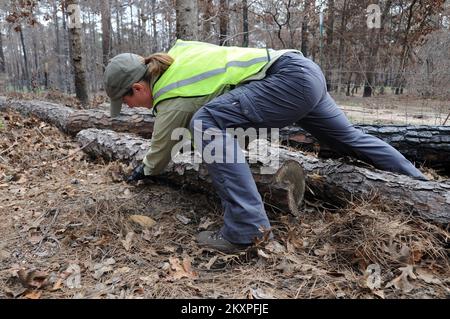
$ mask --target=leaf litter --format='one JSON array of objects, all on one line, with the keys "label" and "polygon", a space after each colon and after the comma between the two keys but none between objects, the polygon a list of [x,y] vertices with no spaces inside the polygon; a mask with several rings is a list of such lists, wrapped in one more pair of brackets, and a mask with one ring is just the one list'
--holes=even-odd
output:
[{"label": "leaf litter", "polygon": [[[80,146],[53,127],[33,118],[24,118],[13,112],[2,113],[7,130],[0,136],[0,150],[9,150],[0,157],[0,209],[3,214],[3,222],[0,226],[2,237],[0,244],[0,297],[40,299],[47,298],[186,298],[194,297],[221,298],[414,298],[425,295],[435,298],[447,298],[449,291],[448,231],[434,225],[399,213],[376,200],[358,201],[338,210],[328,211],[312,198],[301,208],[309,214],[294,218],[267,210],[273,225],[275,241],[260,244],[254,255],[224,255],[201,249],[195,244],[195,236],[199,230],[214,229],[221,226],[221,206],[217,199],[201,194],[157,184],[130,187],[123,182],[121,176],[128,174],[133,167],[119,162],[108,163],[101,159],[91,159],[82,152],[75,152]],[[196,211],[188,217],[176,213]],[[373,265],[379,265],[378,272],[373,270]]]}]

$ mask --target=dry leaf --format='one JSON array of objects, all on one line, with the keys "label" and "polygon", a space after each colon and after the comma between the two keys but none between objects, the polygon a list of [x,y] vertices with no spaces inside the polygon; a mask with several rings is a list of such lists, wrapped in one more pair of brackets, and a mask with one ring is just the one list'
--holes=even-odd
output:
[{"label": "dry leaf", "polygon": [[27,182],[29,180],[24,176],[26,175],[21,175],[19,179],[18,179],[16,183],[19,184],[23,184]]},{"label": "dry leaf", "polygon": [[10,258],[10,253],[6,250],[0,249],[0,262],[9,258]]},{"label": "dry leaf", "polygon": [[79,265],[75,264],[72,264],[65,270],[64,275],[68,275],[66,281],[66,286],[71,289],[77,288],[81,288],[81,270]]},{"label": "dry leaf", "polygon": [[286,251],[285,247],[278,242],[273,240],[272,239],[264,248],[270,252],[277,254],[281,254],[286,252]]},{"label": "dry leaf", "polygon": [[128,232],[126,236],[125,240],[121,240],[122,243],[126,251],[128,251],[130,250],[132,246],[132,242],[135,234],[134,232]]},{"label": "dry leaf", "polygon": [[29,238],[29,242],[33,245],[39,244],[43,239],[41,232],[37,231],[32,231],[30,234]]},{"label": "dry leaf", "polygon": [[322,249],[318,249],[314,250],[314,253],[318,256],[327,256],[331,255],[335,253],[335,248],[333,248],[330,244],[326,243]]},{"label": "dry leaf", "polygon": [[410,248],[407,246],[405,245],[404,244],[400,250],[399,255],[399,259],[400,261],[404,261],[406,262],[410,258],[411,252]]},{"label": "dry leaf", "polygon": [[198,228],[200,231],[205,230],[207,230],[209,227],[210,226],[214,224],[215,222],[210,220],[208,217],[202,217],[199,224]]},{"label": "dry leaf", "polygon": [[23,296],[27,299],[40,299],[41,295],[42,295],[42,291],[38,291],[34,290],[29,292],[28,292]]},{"label": "dry leaf", "polygon": [[250,288],[248,296],[248,299],[275,299],[273,295],[265,291],[260,288],[255,289],[251,288]]},{"label": "dry leaf", "polygon": [[152,284],[159,280],[159,277],[157,273],[152,273],[152,274],[145,276],[140,277],[138,278],[146,284]]},{"label": "dry leaf", "polygon": [[141,215],[131,215],[129,218],[129,220],[135,223],[144,228],[149,228],[155,225],[156,223],[156,221],[149,217]]},{"label": "dry leaf", "polygon": [[191,221],[192,220],[188,218],[183,215],[177,214],[176,217],[182,224],[186,225],[190,223]]},{"label": "dry leaf", "polygon": [[414,287],[408,280],[408,276],[412,279],[416,279],[417,278],[414,273],[413,270],[413,266],[409,265],[408,266],[400,268],[398,269],[402,271],[401,275],[394,279],[386,285],[386,289],[393,286],[397,289],[401,290],[405,293],[407,293],[411,292],[414,288]]},{"label": "dry leaf", "polygon": [[416,269],[417,277],[427,283],[432,284],[441,284],[441,281],[437,278],[431,273],[424,269]]},{"label": "dry leaf", "polygon": [[105,273],[113,271],[113,269],[112,265],[116,263],[115,262],[114,258],[109,258],[108,260],[107,258],[104,262],[95,264],[93,267],[94,274],[92,276],[96,279],[100,279]]},{"label": "dry leaf", "polygon": [[385,299],[385,296],[384,291],[380,290],[375,290],[377,291],[373,291],[373,294],[381,298],[381,299]]},{"label": "dry leaf", "polygon": [[270,255],[266,254],[263,250],[259,249],[257,250],[258,256],[259,256],[263,258],[268,259],[270,258]]},{"label": "dry leaf", "polygon": [[171,253],[175,253],[176,249],[175,247],[171,246],[164,246],[163,249],[165,252]]},{"label": "dry leaf", "polygon": [[24,269],[20,269],[17,273],[19,279],[23,286],[27,288],[33,288],[38,289],[43,287],[48,284],[48,275],[47,273],[35,270],[29,272]]},{"label": "dry leaf", "polygon": [[197,278],[197,274],[192,270],[190,258],[186,257],[184,258],[182,264],[179,259],[175,257],[172,257],[168,259],[170,264],[169,275],[168,280],[172,281],[174,280],[178,280],[184,278]]},{"label": "dry leaf", "polygon": [[207,270],[211,270],[210,269],[217,260],[219,256],[217,255],[213,257],[209,260],[209,261],[205,266]]},{"label": "dry leaf", "polygon": [[191,262],[190,258],[186,257],[183,260],[183,267],[185,271],[191,274],[193,274],[194,273],[191,266]]},{"label": "dry leaf", "polygon": [[123,274],[127,273],[131,271],[131,268],[130,268],[126,266],[115,270],[113,274]]},{"label": "dry leaf", "polygon": [[63,280],[62,278],[59,278],[55,283],[52,288],[51,290],[52,292],[58,290],[62,288]]}]

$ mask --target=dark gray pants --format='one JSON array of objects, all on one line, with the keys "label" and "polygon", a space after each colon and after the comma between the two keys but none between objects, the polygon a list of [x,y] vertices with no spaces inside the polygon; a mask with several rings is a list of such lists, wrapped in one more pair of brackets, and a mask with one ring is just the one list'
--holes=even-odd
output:
[{"label": "dark gray pants", "polygon": [[[221,230],[223,237],[234,243],[250,244],[254,238],[261,236],[260,229],[270,227],[262,201],[247,163],[237,163],[244,157],[236,139],[224,132],[228,128],[281,128],[297,122],[318,139],[344,154],[354,156],[369,162],[380,169],[404,174],[420,178],[424,176],[407,159],[391,146],[379,139],[354,128],[326,90],[325,79],[319,66],[310,60],[295,53],[287,53],[281,57],[272,65],[264,79],[248,83],[214,99],[198,110],[191,121],[191,129],[194,134],[203,133],[209,128],[221,133],[225,152],[233,150],[235,162],[229,163],[213,163],[206,166],[221,199],[224,212],[224,225]],[[203,148],[212,143],[219,143],[219,138],[212,140],[203,140]],[[194,122],[202,120],[202,125],[195,127]]]}]

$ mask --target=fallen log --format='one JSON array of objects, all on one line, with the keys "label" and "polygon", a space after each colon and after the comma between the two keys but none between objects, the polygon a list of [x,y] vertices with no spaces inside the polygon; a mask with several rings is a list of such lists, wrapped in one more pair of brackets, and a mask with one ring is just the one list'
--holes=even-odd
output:
[{"label": "fallen log", "polygon": [[[358,198],[365,198],[377,196],[379,200],[408,214],[413,214],[427,220],[443,225],[448,225],[450,218],[450,184],[429,181],[420,181],[406,176],[378,170],[371,170],[334,160],[323,160],[297,152],[281,149],[270,148],[270,155],[278,152],[281,165],[294,161],[301,164],[307,174],[306,183],[308,189],[315,197],[340,205],[346,201]],[[126,134],[103,130],[90,129],[79,132],[77,138],[81,145],[87,147],[83,150],[91,155],[128,162],[137,163],[142,159],[147,149],[150,145],[149,141]],[[200,188],[207,184],[207,173],[203,166],[194,167],[189,160],[178,164],[173,164],[165,171],[166,177],[182,184],[196,185]],[[263,183],[256,174],[255,179],[259,186]],[[262,180],[268,176],[261,176]]]},{"label": "fallen log", "polygon": [[[289,160],[284,161],[280,167],[274,170],[270,168],[271,163],[263,164],[262,161],[268,162],[262,157],[259,164],[252,164],[250,167],[259,191],[264,201],[272,207],[291,213],[295,216],[299,216],[299,206],[302,202],[305,190],[305,174],[299,161]],[[124,133],[118,133],[109,130],[87,129],[78,133],[77,138],[85,152],[95,157],[102,157],[108,160],[117,160],[130,163],[134,166],[141,162],[151,145],[150,141]],[[194,161],[192,153],[178,154],[161,175],[155,178],[169,180],[176,185],[188,186],[192,189],[204,191],[211,193],[215,192],[205,166]],[[257,157],[254,162],[258,161]]]},{"label": "fallen log", "polygon": [[[307,187],[317,197],[332,203],[341,204],[355,197],[366,198],[376,193],[381,200],[392,205],[401,205],[403,210],[408,213],[413,213],[427,220],[434,221],[441,224],[447,224],[449,220],[450,204],[450,187],[448,183],[427,182],[419,181],[401,175],[358,167],[338,161],[329,160],[325,161],[311,156],[307,156],[299,152],[292,152],[282,151],[281,157],[285,156],[302,164],[307,174]],[[0,110],[5,110],[12,107],[17,111],[26,115],[33,114],[40,117],[44,121],[54,124],[66,133],[67,119],[75,110],[52,103],[42,102],[47,108],[34,107],[35,102],[23,101],[8,102],[5,98],[0,97]],[[134,137],[128,142],[122,141],[121,147],[116,147],[114,140],[110,139],[112,151],[105,152],[112,158],[125,159],[131,160],[137,153],[135,144],[142,145],[145,153],[150,145],[148,141]],[[100,149],[98,152],[90,152],[100,156],[106,156]],[[107,149],[108,139],[101,143],[106,143],[103,149]],[[94,141],[99,141],[100,137],[96,137]]]},{"label": "fallen log", "polygon": [[[356,125],[355,127],[369,134],[376,136],[394,147],[408,159],[413,162],[428,167],[450,174],[450,126],[409,126],[387,125]],[[314,151],[319,152],[319,157],[326,158],[339,158],[341,155],[335,152],[332,147],[324,144],[320,144],[312,135],[305,131],[300,127],[292,126],[281,130],[282,139],[284,144],[296,148],[307,151]]]},{"label": "fallen log", "polygon": [[[0,110],[12,109],[26,115],[33,114],[42,120],[53,124],[57,126],[68,134],[75,135],[81,130],[90,128],[109,129],[118,132],[134,133],[145,138],[150,138],[153,132],[154,118],[149,110],[142,108],[123,108],[121,115],[115,118],[110,118],[108,109],[75,110],[62,105],[40,101],[29,101],[13,100],[9,101],[5,98],[0,97]],[[450,126],[408,126],[386,125],[360,125],[356,127],[368,133],[376,136],[393,146],[401,153],[412,162],[442,171],[446,174],[450,174]],[[281,130],[281,135],[285,144],[306,151],[318,151],[321,158],[338,158],[342,156],[336,153],[333,148],[326,145],[320,145],[316,139],[299,127],[291,126]]]},{"label": "fallen log", "polygon": [[5,110],[12,110],[26,116],[34,115],[41,120],[56,126],[67,134],[75,135],[81,130],[90,128],[109,129],[119,132],[127,132],[136,134],[146,138],[150,138],[153,131],[154,118],[149,110],[142,108],[124,108],[120,115],[115,118],[111,118],[107,109],[76,110],[72,108],[58,104],[48,102],[33,100],[8,100],[4,97],[0,97],[0,111]]}]

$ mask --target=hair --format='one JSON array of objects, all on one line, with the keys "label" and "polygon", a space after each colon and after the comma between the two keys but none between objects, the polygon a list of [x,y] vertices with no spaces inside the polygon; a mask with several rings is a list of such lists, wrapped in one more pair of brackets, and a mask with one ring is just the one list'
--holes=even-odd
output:
[{"label": "hair", "polygon": [[[162,75],[170,66],[174,60],[171,56],[165,53],[156,53],[144,58],[143,59],[145,64],[148,66],[148,70],[140,81],[144,81],[151,85],[152,79],[156,79]],[[124,95],[128,96],[132,96],[134,91],[130,88]]]}]

